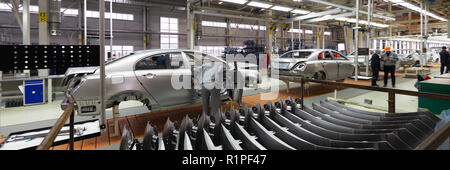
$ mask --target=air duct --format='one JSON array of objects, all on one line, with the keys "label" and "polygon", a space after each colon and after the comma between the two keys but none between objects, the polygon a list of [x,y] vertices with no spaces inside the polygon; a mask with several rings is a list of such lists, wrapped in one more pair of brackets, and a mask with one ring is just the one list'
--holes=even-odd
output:
[{"label": "air duct", "polygon": [[49,5],[49,18],[48,23],[49,25],[50,35],[61,35],[60,25],[61,23],[61,0],[50,0]]}]

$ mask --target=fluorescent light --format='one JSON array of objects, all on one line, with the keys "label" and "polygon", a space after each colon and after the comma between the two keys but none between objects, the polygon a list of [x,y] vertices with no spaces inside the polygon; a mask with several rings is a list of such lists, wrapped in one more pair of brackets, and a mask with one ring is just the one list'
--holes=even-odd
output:
[{"label": "fluorescent light", "polygon": [[274,5],[266,3],[265,3],[253,1],[252,1],[246,5],[251,6],[252,6],[260,8],[268,8]]},{"label": "fluorescent light", "polygon": [[404,7],[420,13],[423,13],[429,16],[445,22],[448,20],[444,18],[436,15],[432,13],[429,11],[423,10],[419,7],[410,3],[406,2],[403,0],[389,0],[389,1],[397,4]]},{"label": "fluorescent light", "polygon": [[320,12],[315,13],[317,12],[312,12],[306,15],[300,16],[293,18],[296,20],[303,20],[311,18],[313,18],[321,16],[335,14],[341,12],[341,9],[337,8],[334,9]]},{"label": "fluorescent light", "polygon": [[335,18],[335,20],[342,21],[346,21],[350,18],[342,17],[338,17],[340,18]]},{"label": "fluorescent light", "polygon": [[270,9],[274,10],[286,12],[292,11],[293,9],[293,8],[281,6],[276,5],[274,6]]},{"label": "fluorescent light", "polygon": [[[335,18],[335,20],[348,22],[352,23],[356,23],[356,19],[352,18],[340,17],[339,18]],[[375,22],[370,22],[370,25],[383,28],[389,27],[389,25]],[[364,20],[360,20],[359,23],[359,24],[368,25],[368,22]]]},{"label": "fluorescent light", "polygon": [[[336,15],[332,15],[328,14],[324,16],[316,18],[310,19],[311,20],[307,20],[303,23],[307,23],[316,22],[330,20],[336,18],[343,18],[351,16],[353,16],[356,14],[353,12],[347,12],[349,13],[344,13]],[[344,19],[346,20],[349,18]]]},{"label": "fluorescent light", "polygon": [[310,13],[310,11],[303,10],[299,9],[294,9],[294,10],[290,12],[298,14],[304,14],[302,15]]},{"label": "fluorescent light", "polygon": [[231,3],[244,4],[249,0],[220,0],[222,1]]}]

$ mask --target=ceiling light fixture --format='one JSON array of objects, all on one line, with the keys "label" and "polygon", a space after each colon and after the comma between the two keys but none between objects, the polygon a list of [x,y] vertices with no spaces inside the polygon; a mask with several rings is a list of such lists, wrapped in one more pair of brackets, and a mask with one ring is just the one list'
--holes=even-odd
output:
[{"label": "ceiling light fixture", "polygon": [[248,2],[248,0],[220,0],[222,1],[231,3],[244,4]]},{"label": "ceiling light fixture", "polygon": [[291,13],[300,14],[304,15],[310,13],[310,11],[299,9],[293,9],[295,10],[291,11]]},{"label": "ceiling light fixture", "polygon": [[274,10],[286,12],[292,11],[293,9],[293,8],[282,6],[276,5],[274,6],[270,9]]},{"label": "ceiling light fixture", "polygon": [[272,4],[264,3],[262,2],[252,1],[250,2],[246,5],[260,8],[269,8],[273,6]]},{"label": "ceiling light fixture", "polygon": [[402,0],[389,0],[390,2],[395,3],[399,5],[412,10],[417,12],[422,13],[422,12],[427,15],[436,19],[446,22],[448,20],[444,18],[436,15],[432,13],[429,11],[423,10],[419,7],[408,2],[406,2]]}]

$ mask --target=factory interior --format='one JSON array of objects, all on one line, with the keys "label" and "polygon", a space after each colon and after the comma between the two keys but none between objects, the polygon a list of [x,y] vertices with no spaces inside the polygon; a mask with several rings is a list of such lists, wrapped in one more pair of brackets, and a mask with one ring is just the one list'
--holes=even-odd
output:
[{"label": "factory interior", "polygon": [[450,1],[446,0],[88,0],[0,0],[0,49],[3,57],[0,68],[0,150],[449,150],[450,124],[450,33]]}]

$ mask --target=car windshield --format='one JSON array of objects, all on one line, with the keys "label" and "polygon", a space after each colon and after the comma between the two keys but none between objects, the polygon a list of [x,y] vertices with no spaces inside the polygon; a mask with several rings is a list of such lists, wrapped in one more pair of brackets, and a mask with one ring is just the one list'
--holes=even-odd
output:
[{"label": "car windshield", "polygon": [[309,57],[312,53],[311,51],[295,51],[293,52],[289,52],[284,54],[279,57],[281,58],[305,58]]}]

